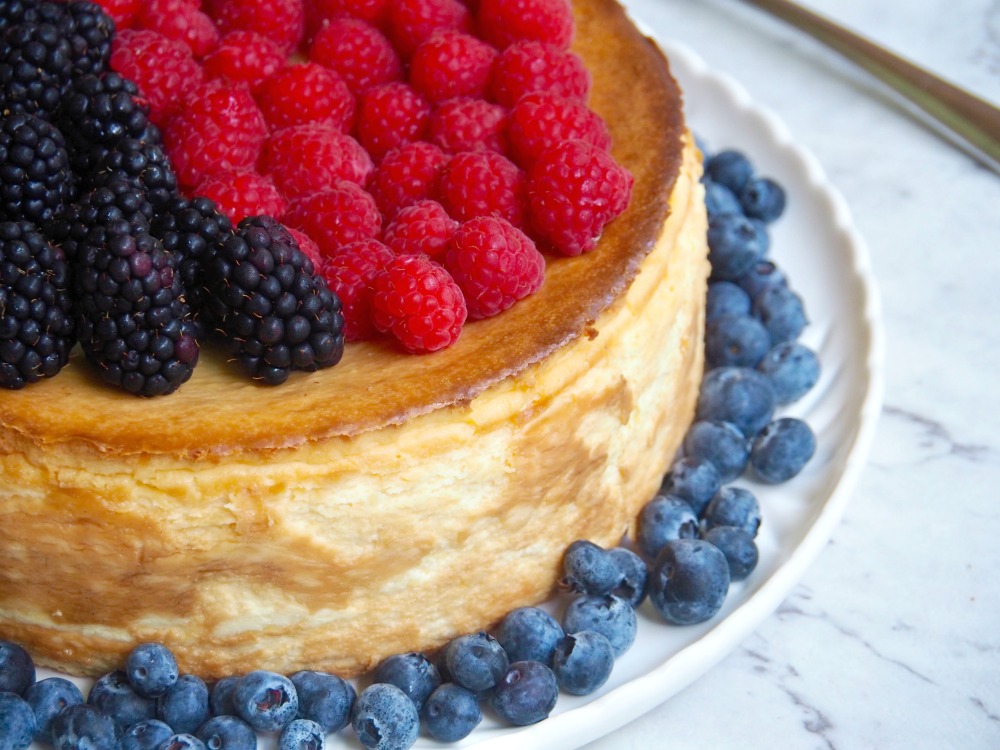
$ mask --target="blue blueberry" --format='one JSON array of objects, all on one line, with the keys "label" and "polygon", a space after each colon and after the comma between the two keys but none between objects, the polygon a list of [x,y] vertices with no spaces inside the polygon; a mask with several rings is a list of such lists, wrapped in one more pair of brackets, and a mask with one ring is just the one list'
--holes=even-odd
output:
[{"label": "blue blueberry", "polygon": [[90,704],[77,704],[68,707],[62,711],[53,719],[50,729],[53,747],[57,750],[117,750],[119,733],[113,719]]},{"label": "blue blueberry", "polygon": [[36,732],[36,723],[35,716],[30,706],[20,695],[4,690],[0,695],[0,750],[26,750],[31,744]]},{"label": "blue blueberry", "polygon": [[195,736],[189,733],[183,732],[173,734],[159,746],[158,750],[207,750],[205,744]]},{"label": "blue blueberry", "polygon": [[710,371],[704,376],[697,402],[697,419],[702,420],[731,422],[749,438],[754,436],[770,421],[775,409],[775,394],[770,378],[752,368],[728,368],[718,368]]},{"label": "blue blueberry", "polygon": [[710,219],[708,229],[709,260],[712,268],[711,277],[714,280],[737,281],[764,257],[769,245],[769,239],[765,226],[760,222],[737,214],[722,214]]},{"label": "blue blueberry", "polygon": [[613,560],[603,548],[589,541],[577,540],[568,547],[563,558],[564,582],[575,592],[597,595],[610,592],[619,580],[619,572]]},{"label": "blue blueberry", "polygon": [[797,475],[812,457],[816,449],[816,440],[811,428],[802,420],[788,417],[778,419],[766,426],[755,439],[751,451],[751,464],[757,477],[768,483],[778,483],[783,482]]},{"label": "blue blueberry", "polygon": [[757,296],[766,289],[779,286],[787,287],[787,280],[784,274],[772,261],[762,260],[751,268],[738,282],[739,287],[752,299]]},{"label": "blue blueberry", "polygon": [[0,692],[10,692],[20,695],[35,681],[36,675],[34,664],[28,652],[21,645],[8,641],[0,641]]},{"label": "blue blueberry", "polygon": [[278,750],[323,750],[325,746],[326,732],[318,723],[305,719],[295,719],[282,730],[279,736]]},{"label": "blue blueberry", "polygon": [[629,603],[633,608],[637,608],[646,597],[648,577],[648,567],[643,559],[629,549],[622,547],[617,547],[609,550],[620,572],[620,580],[611,593]]},{"label": "blue blueberry", "polygon": [[418,710],[427,698],[442,682],[441,677],[436,667],[424,654],[411,652],[392,656],[381,662],[374,674],[374,682],[393,684],[403,690],[413,701]]},{"label": "blue blueberry", "polygon": [[125,671],[132,686],[138,695],[148,698],[154,698],[163,695],[177,680],[180,675],[175,657],[167,647],[158,643],[144,643],[135,647],[127,657]]},{"label": "blue blueberry", "polygon": [[705,532],[703,539],[717,547],[723,552],[729,566],[730,576],[731,581],[742,581],[756,568],[759,558],[758,550],[753,537],[743,528],[724,526],[717,526]]},{"label": "blue blueberry", "polygon": [[668,623],[679,625],[695,624],[709,619],[717,613],[722,605],[730,584],[729,566],[725,556],[717,547],[701,539],[682,539],[668,543],[661,552],[654,564],[651,573],[649,598],[655,608]]},{"label": "blue blueberry", "polygon": [[679,538],[695,538],[698,533],[698,520],[689,502],[674,495],[658,495],[642,508],[638,517],[637,544],[643,553],[651,559],[655,558],[666,543]]},{"label": "blue blueberry", "polygon": [[484,632],[457,637],[446,646],[444,657],[448,673],[453,681],[466,688],[477,692],[491,689],[503,675],[509,665],[509,657],[495,638]]},{"label": "blue blueberry", "polygon": [[133,725],[124,732],[120,742],[119,750],[157,750],[168,739],[174,734],[172,728],[162,721],[155,719],[147,719]]},{"label": "blue blueberry", "polygon": [[556,678],[551,669],[540,662],[530,661],[520,661],[512,663],[497,685],[491,696],[491,706],[503,721],[516,726],[523,726],[536,723],[548,717],[556,704],[559,690]]},{"label": "blue blueberry", "polygon": [[168,690],[157,699],[157,717],[169,724],[177,734],[188,734],[193,732],[210,717],[208,688],[204,681],[194,675],[187,674],[180,676]]},{"label": "blue blueberry", "polygon": [[752,163],[742,152],[732,149],[727,149],[717,153],[706,159],[704,170],[707,179],[726,186],[736,194],[739,195],[754,176],[754,169]]},{"label": "blue blueberry", "polygon": [[354,705],[352,713],[352,725],[358,738],[363,745],[374,750],[406,750],[416,742],[419,732],[419,715],[412,701],[404,692],[395,686],[384,683],[374,683],[360,693]]},{"label": "blue blueberry", "polygon": [[717,318],[706,325],[704,343],[707,368],[714,368],[726,366],[747,367],[755,367],[770,349],[771,341],[769,332],[759,320],[751,316],[728,315]]},{"label": "blue blueberry", "polygon": [[801,298],[786,286],[773,286],[764,290],[753,299],[753,315],[759,319],[769,335],[772,346],[783,342],[797,339],[808,322]]},{"label": "blue blueberry", "polygon": [[786,206],[786,193],[779,183],[768,177],[757,177],[750,180],[739,193],[740,202],[744,213],[748,216],[769,223],[774,221],[782,215]]},{"label": "blue blueberry", "polygon": [[707,506],[703,515],[706,530],[718,526],[729,526],[742,528],[754,538],[757,534],[761,520],[759,503],[753,493],[744,488],[733,486],[728,486],[721,489]]},{"label": "blue blueberry", "polygon": [[728,422],[700,420],[692,424],[685,436],[683,444],[684,454],[697,461],[704,461],[710,463],[716,468],[723,483],[732,481],[741,475],[748,464],[750,448],[748,440],[736,426]]},{"label": "blue blueberry", "polygon": [[213,684],[210,690],[209,697],[209,706],[211,714],[215,716],[235,715],[235,710],[233,702],[233,695],[236,687],[241,677],[237,675],[222,678]]},{"label": "blue blueberry", "polygon": [[522,607],[514,610],[507,614],[498,626],[495,635],[498,642],[508,656],[509,661],[517,661],[532,660],[550,664],[556,645],[564,634],[561,626],[555,618],[543,610],[535,607]]},{"label": "blue blueberry", "polygon": [[477,694],[453,683],[444,683],[429,696],[421,711],[421,717],[425,728],[430,736],[439,742],[456,742],[468,736],[481,722],[482,714]]},{"label": "blue blueberry", "polygon": [[634,642],[637,631],[637,619],[634,609],[624,600],[613,595],[596,596],[580,595],[571,601],[563,615],[562,625],[565,632],[574,633],[587,630],[602,633],[611,643],[617,658],[628,650]]},{"label": "blue blueberry", "polygon": [[352,684],[333,674],[313,671],[301,671],[292,675],[290,679],[296,690],[299,704],[297,717],[312,720],[323,726],[328,733],[334,733],[346,726],[350,721],[351,710],[356,699],[356,691]]},{"label": "blue blueberry", "polygon": [[237,716],[241,718],[257,731],[278,731],[296,718],[299,708],[297,692],[294,684],[287,678],[271,671],[257,670],[244,675],[237,685],[233,695],[233,701]]},{"label": "blue blueberry", "polygon": [[709,284],[706,301],[706,322],[710,322],[722,317],[730,315],[749,315],[751,311],[751,296],[740,286],[730,281],[716,281]]},{"label": "blue blueberry", "polygon": [[790,341],[780,343],[771,349],[757,365],[758,370],[768,376],[771,381],[777,404],[787,404],[795,402],[807,393],[818,381],[820,373],[820,364],[815,352],[798,342]]},{"label": "blue blueberry", "polygon": [[718,490],[721,485],[721,478],[714,464],[689,457],[684,457],[674,463],[661,484],[660,494],[678,497],[687,501],[697,516],[705,505]]},{"label": "blue blueberry", "polygon": [[92,686],[87,699],[88,703],[111,718],[121,730],[146,719],[156,718],[156,704],[155,700],[142,697],[136,694],[124,671],[114,671],[99,678]]},{"label": "blue blueberry", "polygon": [[208,750],[256,750],[257,744],[257,737],[252,727],[244,721],[236,716],[228,715],[219,715],[211,718],[199,727],[195,734],[205,745]]},{"label": "blue blueberry", "polygon": [[572,695],[589,695],[604,685],[612,672],[615,656],[613,647],[608,639],[602,634],[592,631],[581,631],[566,636],[558,645],[553,663],[553,671],[560,689]]},{"label": "blue blueberry", "polygon": [[743,214],[743,208],[739,197],[730,189],[724,185],[707,179],[704,183],[706,212],[709,218],[724,214]]},{"label": "blue blueberry", "polygon": [[80,689],[73,683],[66,679],[58,677],[51,677],[35,682],[25,690],[23,696],[34,714],[36,726],[35,739],[46,742],[51,743],[50,727],[52,721],[59,712],[69,705],[83,704],[84,699]]}]

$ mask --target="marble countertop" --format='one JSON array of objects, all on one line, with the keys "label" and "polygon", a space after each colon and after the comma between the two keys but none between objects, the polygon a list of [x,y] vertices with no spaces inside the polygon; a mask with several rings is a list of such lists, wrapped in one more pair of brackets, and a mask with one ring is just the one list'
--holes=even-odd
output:
[{"label": "marble countertop", "polygon": [[[869,248],[883,300],[886,347],[885,402],[870,459],[840,526],[793,593],[743,644],[686,689],[635,722],[586,746],[586,750],[669,748],[895,749],[1000,748],[1000,317],[996,303],[1000,269],[1000,175],[985,170],[910,117],[882,87],[804,35],[733,0],[631,0],[631,10],[661,34],[695,49],[713,69],[734,76],[756,100],[785,120],[796,141],[815,154],[846,199]],[[995,0],[920,0],[804,0],[805,5],[990,100],[1000,104],[1000,3]]]}]

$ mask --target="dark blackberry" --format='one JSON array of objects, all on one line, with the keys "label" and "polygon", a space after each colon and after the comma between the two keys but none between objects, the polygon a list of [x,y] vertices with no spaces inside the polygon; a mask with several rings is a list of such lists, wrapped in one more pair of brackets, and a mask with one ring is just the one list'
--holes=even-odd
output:
[{"label": "dark blackberry", "polygon": [[75,179],[71,171],[64,140],[59,130],[40,117],[25,113],[15,113],[0,117],[0,211],[6,219],[25,219],[42,227],[57,218],[63,210],[67,202],[73,199],[75,190]]},{"label": "dark blackberry", "polygon": [[46,22],[58,26],[64,21],[65,12],[63,3],[49,0],[0,0],[0,34],[4,33],[9,27],[24,23],[33,23]]},{"label": "dark blackberry", "polygon": [[51,116],[56,110],[63,92],[71,77],[73,49],[60,28],[50,23],[26,23],[9,26],[4,35],[3,46],[0,52],[0,101],[4,111],[35,113]]},{"label": "dark blackberry", "polygon": [[10,389],[20,389],[26,385],[57,374],[67,362],[74,342],[74,323],[71,309],[68,266],[61,250],[51,244],[31,222],[0,222],[0,386]]},{"label": "dark blackberry", "polygon": [[61,26],[73,50],[72,63],[74,75],[97,74],[104,72],[108,67],[115,30],[115,22],[97,3],[80,0],[61,4],[65,14],[65,19]]},{"label": "dark blackberry", "polygon": [[335,365],[343,353],[343,321],[340,302],[321,277],[314,274],[312,265],[283,225],[269,216],[243,218],[234,234],[226,238],[205,268],[206,305],[217,328],[244,369],[252,377],[270,386],[284,382],[293,369],[311,371]]},{"label": "dark blackberry", "polygon": [[54,222],[50,234],[53,240],[59,243],[69,260],[73,261],[86,252],[88,246],[102,247],[108,243],[108,226],[113,223],[125,222],[133,232],[149,232],[154,211],[143,190],[133,185],[126,177],[108,177],[103,185],[94,188],[84,195],[79,202],[68,207],[59,221]]},{"label": "dark blackberry", "polygon": [[90,178],[91,184],[95,186],[106,185],[110,181],[124,179],[134,186],[142,190],[147,200],[155,212],[159,212],[179,197],[175,174],[167,156],[159,145],[132,138],[125,138],[120,141],[115,148],[105,153],[96,164]]}]

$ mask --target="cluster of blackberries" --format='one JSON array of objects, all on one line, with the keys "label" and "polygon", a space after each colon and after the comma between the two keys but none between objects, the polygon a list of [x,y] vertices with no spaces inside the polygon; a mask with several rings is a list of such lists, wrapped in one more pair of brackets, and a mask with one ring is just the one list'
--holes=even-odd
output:
[{"label": "cluster of blackberries", "polygon": [[[75,342],[107,382],[141,396],[170,394],[191,377],[204,333],[222,333],[250,375],[266,383],[282,383],[293,369],[313,370],[337,363],[343,348],[341,305],[281,226],[271,220],[248,220],[235,229],[209,199],[181,197],[173,170],[136,85],[108,68],[115,23],[93,2],[0,1],[0,385],[15,389],[57,373],[67,362]],[[248,287],[239,247],[250,248],[262,287]],[[241,283],[235,286],[224,274],[241,273]],[[233,288],[245,289],[246,298],[232,295]]]}]

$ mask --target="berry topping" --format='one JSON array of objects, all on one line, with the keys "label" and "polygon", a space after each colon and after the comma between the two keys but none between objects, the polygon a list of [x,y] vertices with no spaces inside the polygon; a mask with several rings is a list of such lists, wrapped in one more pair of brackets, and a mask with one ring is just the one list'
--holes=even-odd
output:
[{"label": "berry topping", "polygon": [[375,671],[373,678],[375,682],[393,684],[400,688],[411,699],[419,711],[428,697],[441,683],[441,677],[433,663],[424,654],[411,652],[392,656],[381,662]]},{"label": "berry topping", "polygon": [[721,478],[718,470],[714,464],[704,459],[691,456],[685,456],[673,464],[661,484],[660,493],[682,499],[687,502],[696,515],[700,515],[704,508],[721,486]]},{"label": "berry topping", "polygon": [[285,66],[285,59],[276,43],[263,35],[249,31],[233,31],[222,37],[217,47],[205,57],[203,63],[205,79],[221,78],[233,84],[246,83],[253,91],[267,78],[273,75]]},{"label": "berry topping", "polygon": [[72,705],[78,705],[84,702],[83,696],[79,688],[67,679],[56,677],[48,677],[33,683],[24,690],[23,697],[33,712],[36,722],[35,736],[38,740],[52,744],[51,728],[53,720],[65,708]]},{"label": "berry topping", "polygon": [[322,264],[321,271],[328,284],[341,300],[343,307],[345,339],[349,341],[365,340],[374,337],[376,333],[372,319],[372,298],[374,291],[374,279],[396,255],[378,240],[362,240],[342,247]]},{"label": "berry topping", "polygon": [[4,112],[23,112],[48,116],[56,110],[63,90],[70,80],[72,69],[72,48],[58,27],[50,23],[26,23],[9,26],[4,35],[4,44],[0,54],[0,99],[4,104]]},{"label": "berry topping", "polygon": [[[252,727],[246,722],[234,715],[226,714],[213,716],[200,726],[195,732],[195,736],[204,743],[205,747],[214,750],[252,750],[257,747],[257,737]],[[134,750],[147,750],[146,748],[137,748]],[[148,750],[156,750],[155,747]]]},{"label": "berry topping", "polygon": [[354,687],[348,682],[335,675],[313,671],[301,671],[291,675],[290,679],[296,689],[299,702],[299,717],[313,721],[319,724],[329,733],[337,732],[349,723],[351,710],[357,696]]},{"label": "berry topping", "polygon": [[579,139],[605,151],[610,149],[611,139],[607,126],[599,116],[579,101],[548,92],[538,92],[522,97],[510,112],[507,134],[513,160],[526,169],[542,154],[565,140]]},{"label": "berry topping", "polygon": [[156,125],[162,125],[170,115],[184,104],[188,97],[200,84],[203,76],[202,69],[195,61],[187,45],[150,30],[125,30],[116,35],[110,62],[112,68],[123,77],[135,82],[144,100],[149,105],[149,117]]},{"label": "berry topping", "polygon": [[134,690],[143,697],[151,698],[163,695],[177,681],[179,674],[176,659],[166,646],[156,643],[143,643],[133,649],[128,656],[125,668],[128,679]]},{"label": "berry topping", "polygon": [[503,721],[516,726],[523,726],[536,723],[548,717],[556,704],[559,690],[556,678],[549,666],[533,661],[521,661],[512,663],[498,683],[490,698],[490,704]]},{"label": "berry topping", "polygon": [[494,636],[512,661],[533,660],[550,665],[558,642],[564,637],[564,632],[556,619],[542,609],[535,607],[524,607],[513,610],[503,618]]},{"label": "berry topping", "polygon": [[761,521],[760,507],[755,495],[745,488],[733,486],[727,486],[720,489],[712,499],[703,512],[703,521],[706,529],[722,526],[742,528],[753,537],[757,535]]},{"label": "berry topping", "polygon": [[278,740],[278,750],[310,750],[323,747],[325,742],[327,731],[316,722],[306,719],[297,718],[281,730]]},{"label": "berry topping", "polygon": [[251,169],[220,171],[206,178],[197,188],[197,194],[207,197],[235,224],[247,216],[264,215],[279,217],[284,214],[288,202],[270,178]]},{"label": "berry topping", "polygon": [[745,436],[752,438],[770,421],[775,407],[775,394],[769,378],[758,371],[746,368],[724,367],[708,371],[703,380],[697,403],[697,418],[730,422],[742,431]]},{"label": "berry topping", "polygon": [[29,653],[20,645],[10,641],[0,640],[0,692],[10,692],[20,695],[35,681],[36,671],[34,663]]},{"label": "berry topping", "polygon": [[209,10],[223,35],[236,30],[256,32],[273,40],[284,54],[288,55],[295,49],[303,37],[305,16],[303,0],[214,0]]},{"label": "berry topping", "polygon": [[816,449],[816,438],[809,426],[802,420],[790,417],[783,417],[768,424],[755,438],[751,449],[750,462],[757,477],[763,481],[770,483],[778,483],[783,482],[797,475],[812,457]]},{"label": "berry topping", "polygon": [[309,59],[338,73],[354,95],[359,96],[374,86],[400,80],[403,75],[401,62],[390,42],[377,28],[366,22],[356,18],[342,17],[329,20],[317,32],[309,51]]},{"label": "berry topping", "polygon": [[667,622],[678,625],[691,625],[708,620],[720,610],[730,584],[729,565],[724,554],[716,547],[708,542],[698,539],[679,539],[667,543],[655,561],[651,575],[649,598],[655,608]]},{"label": "berry topping", "polygon": [[708,461],[717,469],[721,482],[729,482],[735,480],[743,473],[749,459],[749,445],[745,437],[735,425],[724,422],[702,420],[692,424],[684,438],[683,446],[685,455],[697,461]]},{"label": "berry topping", "polygon": [[534,41],[543,42],[562,49],[567,49],[573,37],[574,26],[571,6],[567,0],[481,0],[477,15],[477,27],[482,38],[501,49],[519,41]]},{"label": "berry topping", "polygon": [[638,520],[638,530],[636,541],[641,551],[649,558],[655,558],[667,542],[681,538],[695,538],[698,534],[698,520],[690,504],[683,498],[673,495],[657,495],[642,508]]},{"label": "berry topping", "polygon": [[396,82],[374,87],[366,92],[359,103],[356,127],[359,141],[377,163],[393,149],[423,138],[427,129],[431,112],[431,106],[424,96],[407,84]]},{"label": "berry topping", "polygon": [[440,742],[457,742],[470,734],[482,722],[482,714],[477,695],[473,692],[453,683],[445,683],[435,690],[428,698],[421,711],[423,725],[429,735]]},{"label": "berry topping", "polygon": [[493,47],[469,34],[450,29],[438,30],[417,47],[410,62],[409,83],[424,94],[431,103],[437,103],[460,96],[480,97],[484,95],[497,52]]},{"label": "berry topping", "polygon": [[495,63],[489,91],[492,100],[506,107],[513,107],[522,96],[539,91],[546,91],[582,102],[586,101],[590,86],[589,75],[581,60],[575,54],[541,42],[527,41],[513,44],[502,51]]},{"label": "berry topping", "polygon": [[237,715],[258,731],[279,731],[295,719],[299,706],[297,692],[292,682],[286,677],[269,671],[257,670],[244,675],[237,684],[233,696],[233,702]]},{"label": "berry topping", "polygon": [[374,750],[404,750],[411,747],[417,740],[419,733],[419,717],[416,707],[406,694],[396,686],[384,683],[375,683],[366,688],[358,697],[353,709],[351,720],[356,735],[361,744]]},{"label": "berry topping", "polygon": [[102,6],[114,22],[116,30],[119,32],[132,26],[140,15],[142,6],[142,0],[99,0],[98,4]]},{"label": "berry topping", "polygon": [[74,196],[74,180],[64,139],[60,131],[42,118],[26,113],[0,114],[0,209],[5,218],[25,220],[43,226],[60,216],[66,205]]},{"label": "berry topping", "polygon": [[717,526],[708,530],[702,538],[722,551],[728,563],[731,581],[740,581],[746,579],[756,567],[759,559],[759,553],[752,535],[742,528],[727,526]]},{"label": "berry topping", "polygon": [[710,219],[708,231],[709,258],[712,268],[712,280],[737,281],[751,270],[762,258],[767,248],[768,239],[765,227],[761,222],[747,218],[741,214],[720,214]]},{"label": "berry topping", "polygon": [[140,721],[154,718],[157,708],[156,701],[139,695],[134,690],[123,671],[117,670],[106,674],[97,679],[90,690],[87,702],[111,718],[120,729],[124,729]]},{"label": "berry topping", "polygon": [[715,319],[707,324],[705,332],[705,348],[706,366],[710,368],[725,366],[755,367],[767,352],[771,345],[771,340],[767,330],[758,319],[747,315],[723,316]]},{"label": "berry topping", "polygon": [[50,730],[54,747],[78,747],[85,745],[93,750],[116,750],[120,733],[112,719],[93,706],[86,704],[78,704],[66,707],[53,719]]},{"label": "berry topping", "polygon": [[458,228],[459,223],[450,217],[441,205],[435,201],[425,200],[414,204],[399,211],[385,229],[383,240],[385,244],[395,255],[424,254],[440,262],[448,247],[449,240]]},{"label": "berry topping", "polygon": [[145,199],[156,212],[178,196],[176,178],[166,154],[160,146],[148,141],[131,138],[121,138],[113,149],[106,151],[96,163],[90,176],[90,186],[95,187],[107,185],[112,181],[124,180],[142,192]]},{"label": "berry topping", "polygon": [[517,228],[525,224],[526,174],[500,153],[481,151],[456,154],[451,158],[441,174],[438,185],[438,198],[449,214],[460,221],[467,221],[477,217],[492,215],[505,219]]},{"label": "berry topping", "polygon": [[360,19],[378,27],[383,26],[387,12],[387,0],[305,0],[307,24],[307,28],[315,30],[321,27],[325,21],[330,21],[340,17],[346,17]]},{"label": "berry topping", "polygon": [[472,691],[483,691],[492,689],[501,679],[509,667],[509,657],[494,637],[483,631],[458,637],[449,642],[444,651],[444,661],[448,674],[453,682]]},{"label": "berry topping", "polygon": [[73,51],[71,59],[74,76],[86,74],[95,74],[103,72],[107,67],[111,53],[112,41],[116,28],[113,20],[98,3],[78,0],[59,5],[64,12],[63,18],[59,25],[62,32],[68,40]]},{"label": "berry topping", "polygon": [[341,180],[363,185],[367,182],[373,170],[372,160],[356,140],[328,125],[307,124],[283,129],[271,135],[265,145],[261,161],[262,171],[271,177],[279,188],[290,198],[306,195],[329,188]]},{"label": "berry topping", "polygon": [[795,402],[811,389],[817,382],[820,372],[819,360],[814,352],[798,342],[783,342],[771,349],[757,366],[758,370],[770,378],[777,404],[786,404]]},{"label": "berry topping", "polygon": [[614,662],[614,650],[609,640],[603,635],[593,631],[582,631],[565,636],[556,647],[552,665],[553,671],[560,689],[572,695],[589,695],[602,686],[610,676]]},{"label": "berry topping", "polygon": [[381,235],[382,220],[373,198],[356,184],[340,180],[322,191],[291,199],[284,219],[288,225],[304,232],[314,240],[324,255],[331,255],[342,246],[361,240],[377,238]]},{"label": "berry topping", "polygon": [[467,151],[489,150],[503,153],[506,149],[507,109],[478,98],[457,98],[443,103],[433,111],[430,121],[429,140],[446,152],[452,154]]},{"label": "berry topping", "polygon": [[36,718],[31,708],[25,700],[19,695],[7,692],[0,692],[0,727],[3,731],[2,739],[4,748],[12,750],[25,750],[32,744],[32,740],[37,730]]},{"label": "berry topping", "polygon": [[[191,734],[209,718],[208,700],[209,696],[207,684],[195,675],[183,674],[157,699],[157,718],[165,722],[178,734]],[[188,745],[194,750],[199,746]]]},{"label": "berry topping", "polygon": [[348,132],[353,124],[355,101],[346,84],[338,74],[318,64],[307,62],[278,70],[259,85],[257,89],[256,98],[265,119],[272,130],[311,122],[328,124],[344,132]]},{"label": "berry topping", "polygon": [[399,148],[388,154],[375,171],[368,185],[368,190],[386,219],[391,220],[399,210],[416,202],[436,196],[439,177],[449,159],[437,146],[424,142],[416,142]]},{"label": "berry topping", "polygon": [[211,18],[199,9],[198,4],[187,0],[146,0],[141,19],[141,26],[159,33],[169,38],[185,43],[196,58],[202,58],[215,49],[220,40],[220,34]]},{"label": "berry topping", "polygon": [[388,0],[388,34],[396,49],[404,60],[408,60],[420,44],[437,30],[446,29],[468,32],[472,29],[472,17],[467,7],[457,0]]}]

